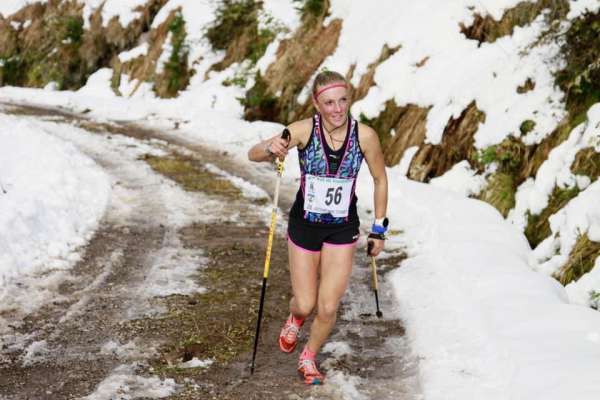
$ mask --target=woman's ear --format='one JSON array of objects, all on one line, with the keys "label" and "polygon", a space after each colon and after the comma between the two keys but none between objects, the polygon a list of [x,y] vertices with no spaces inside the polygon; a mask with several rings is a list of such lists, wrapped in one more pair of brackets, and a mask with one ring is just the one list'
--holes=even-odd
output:
[{"label": "woman's ear", "polygon": [[315,99],[314,95],[315,94],[311,95],[311,99],[312,99],[313,106],[317,112],[320,112],[320,109],[319,108],[317,99]]}]

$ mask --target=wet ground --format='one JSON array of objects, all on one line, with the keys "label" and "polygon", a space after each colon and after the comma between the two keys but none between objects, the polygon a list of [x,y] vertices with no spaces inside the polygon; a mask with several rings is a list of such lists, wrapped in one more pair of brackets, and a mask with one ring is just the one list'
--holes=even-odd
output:
[{"label": "wet ground", "polygon": [[[395,304],[387,286],[386,274],[401,261],[402,253],[380,263],[380,300],[384,318],[376,319],[369,261],[360,248],[350,289],[344,299],[330,345],[318,356],[323,370],[328,374],[326,386],[308,388],[299,380],[295,369],[297,356],[279,352],[276,337],[286,316],[290,290],[287,272],[287,256],[281,219],[274,246],[255,372],[252,376],[249,370],[261,285],[270,206],[267,198],[247,198],[225,178],[205,167],[209,163],[271,191],[272,183],[253,176],[251,170],[235,163],[228,155],[192,144],[176,137],[130,125],[98,123],[77,115],[22,106],[6,108],[3,112],[80,127],[95,141],[109,144],[88,145],[89,138],[74,143],[102,166],[127,196],[128,208],[111,207],[68,279],[57,287],[57,300],[31,314],[15,313],[1,316],[12,321],[9,333],[0,337],[0,399],[74,399],[96,393],[109,376],[115,376],[126,367],[128,387],[144,387],[153,376],[174,383],[178,390],[167,399],[417,399],[416,365],[405,342],[403,324],[395,318]],[[205,289],[191,293],[165,296],[147,294],[144,290],[158,270],[180,265],[197,265],[192,280]],[[183,206],[160,194],[161,185],[177,185],[197,203],[186,211],[194,222],[182,225],[177,217]],[[132,159],[120,153],[116,137],[125,137],[159,151]],[[194,358],[214,361],[209,367],[182,368],[182,363]],[[283,192],[281,208],[288,209],[295,188]],[[135,173],[144,164],[154,171],[153,175]],[[117,393],[104,398],[125,399],[132,393]],[[137,398],[152,398],[138,393]]]}]

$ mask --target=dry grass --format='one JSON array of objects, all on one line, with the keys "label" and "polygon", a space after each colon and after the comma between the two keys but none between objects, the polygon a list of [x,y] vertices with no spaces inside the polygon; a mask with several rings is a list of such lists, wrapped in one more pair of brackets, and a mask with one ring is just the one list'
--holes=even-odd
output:
[{"label": "dry grass", "polygon": [[562,266],[560,270],[555,276],[564,286],[571,282],[575,281],[588,272],[594,267],[595,261],[600,255],[600,242],[595,242],[590,240],[586,233],[579,236],[566,264]]}]

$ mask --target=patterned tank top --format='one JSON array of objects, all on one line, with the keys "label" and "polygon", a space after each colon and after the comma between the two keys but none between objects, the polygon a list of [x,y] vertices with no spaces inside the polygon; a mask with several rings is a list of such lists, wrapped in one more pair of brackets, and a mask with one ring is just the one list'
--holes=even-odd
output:
[{"label": "patterned tank top", "polygon": [[[311,223],[338,224],[352,222],[358,223],[356,204],[357,199],[355,193],[356,179],[364,156],[360,147],[358,137],[358,122],[349,116],[348,129],[344,143],[339,151],[332,151],[325,141],[320,113],[313,116],[313,125],[310,137],[307,144],[304,148],[298,148],[299,162],[301,174],[301,184],[294,204],[290,212],[290,218],[299,218]],[[341,208],[334,209],[337,203]]]}]

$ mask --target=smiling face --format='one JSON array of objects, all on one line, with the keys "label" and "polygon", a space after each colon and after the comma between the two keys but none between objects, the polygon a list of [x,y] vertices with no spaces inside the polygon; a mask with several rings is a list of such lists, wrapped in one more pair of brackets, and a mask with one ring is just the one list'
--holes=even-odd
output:
[{"label": "smiling face", "polygon": [[347,120],[350,102],[347,86],[342,80],[338,82],[333,82],[329,84],[317,87],[316,92],[313,96],[313,103],[315,107],[323,117],[324,121],[327,125],[328,130],[334,129],[343,125]]}]

